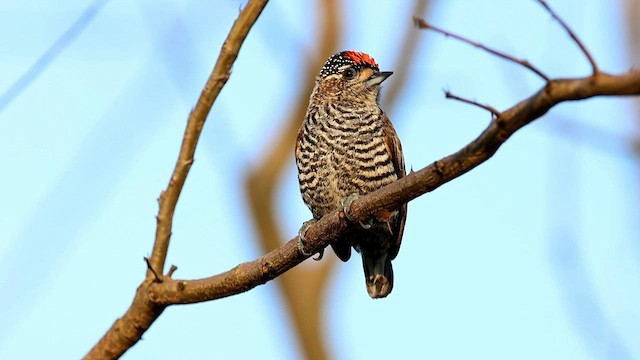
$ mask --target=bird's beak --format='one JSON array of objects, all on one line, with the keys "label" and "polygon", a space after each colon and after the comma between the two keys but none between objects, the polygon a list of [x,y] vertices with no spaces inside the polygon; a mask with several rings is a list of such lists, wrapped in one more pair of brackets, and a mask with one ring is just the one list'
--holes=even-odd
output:
[{"label": "bird's beak", "polygon": [[384,71],[382,72],[378,72],[371,76],[366,82],[366,86],[369,87],[380,84],[390,76],[394,73],[389,71]]}]

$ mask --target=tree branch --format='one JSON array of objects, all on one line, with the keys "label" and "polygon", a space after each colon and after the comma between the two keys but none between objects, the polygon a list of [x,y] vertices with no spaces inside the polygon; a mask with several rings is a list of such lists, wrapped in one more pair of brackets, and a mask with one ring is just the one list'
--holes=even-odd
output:
[{"label": "tree branch", "polygon": [[[596,96],[611,96],[640,95],[640,70],[634,70],[620,75],[612,75],[600,72],[594,76],[583,78],[551,80],[535,94],[506,110],[483,131],[480,136],[457,152],[439,160],[428,166],[374,192],[358,198],[351,206],[350,212],[355,222],[366,220],[370,215],[383,210],[393,209],[439,187],[444,184],[464,174],[489,159],[508,138],[521,128],[542,116],[554,106],[564,101],[581,100]],[[163,305],[195,303],[217,299],[245,292],[274,278],[300,263],[307,258],[298,252],[296,236],[284,245],[255,260],[241,264],[226,272],[207,278],[195,280],[180,280],[168,279],[161,283],[150,283],[148,296],[157,304]],[[349,225],[346,219],[337,211],[324,217],[308,229],[305,237],[308,248],[315,252],[325,247],[332,241],[339,238]]]},{"label": "tree branch", "polygon": [[563,19],[558,16],[555,12],[548,4],[545,0],[537,0],[545,9],[563,28],[568,34],[575,43],[580,49],[589,62],[592,68],[593,75],[598,74],[599,70],[596,62],[586,47],[578,37]]},{"label": "tree branch", "polygon": [[532,65],[529,61],[522,59],[518,59],[510,55],[488,47],[482,44],[459,35],[450,32],[435,26],[418,17],[414,17],[414,24],[421,29],[428,29],[440,33],[447,37],[451,37],[458,40],[488,52],[491,54],[506,60],[520,65],[533,72],[547,82],[549,81],[549,77],[536,67]]},{"label": "tree branch", "polygon": [[[197,143],[208,114],[214,102],[229,78],[231,72],[231,68],[237,57],[241,46],[249,31],[266,5],[268,0],[254,0],[248,2],[246,6],[240,13],[222,47],[220,54],[212,72],[204,87],[195,107],[189,115],[178,159],[166,190],[161,193],[159,200],[159,211],[157,217],[157,225],[155,242],[150,260],[151,267],[157,271],[163,272],[170,239],[174,212],[181,192],[192,164]],[[147,272],[147,277],[152,276],[151,272]]]},{"label": "tree branch", "polygon": [[445,96],[447,99],[451,99],[479,107],[490,112],[493,116],[497,118],[501,115],[500,111],[499,111],[493,107],[485,104],[482,104],[474,100],[468,99],[454,94],[448,90],[445,90]]},{"label": "tree branch", "polygon": [[[150,284],[162,278],[171,232],[174,211],[180,194],[191,166],[196,146],[206,118],[214,102],[230,75],[231,68],[248,33],[269,0],[250,0],[240,13],[223,44],[219,57],[195,107],[189,116],[177,162],[167,188],[159,197],[159,212],[157,218],[156,236],[151,258],[147,261],[148,267],[146,278],[138,288],[133,302],[123,317],[119,318],[85,357],[85,359],[116,359],[134,345],[162,312],[166,306],[153,302],[147,295],[146,290]],[[170,274],[176,270],[172,267]],[[170,279],[170,275],[164,278]]]}]

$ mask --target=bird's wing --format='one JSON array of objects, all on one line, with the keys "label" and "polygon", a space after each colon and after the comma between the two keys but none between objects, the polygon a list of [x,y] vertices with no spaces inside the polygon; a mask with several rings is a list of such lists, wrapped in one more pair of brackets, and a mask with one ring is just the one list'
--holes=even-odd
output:
[{"label": "bird's wing", "polygon": [[303,129],[304,123],[303,123],[300,128],[298,132],[297,137],[295,143],[295,155],[296,163],[300,157],[301,146],[300,148],[303,133]]},{"label": "bird's wing", "polygon": [[[406,174],[404,159],[401,144],[396,132],[390,120],[386,114],[383,114],[383,135],[386,147],[391,157],[398,179],[403,178]],[[404,229],[407,211],[407,204],[405,204],[399,209],[399,213],[392,227],[395,233],[396,238],[394,243],[392,243],[389,254],[391,260],[397,256],[401,243]]]}]

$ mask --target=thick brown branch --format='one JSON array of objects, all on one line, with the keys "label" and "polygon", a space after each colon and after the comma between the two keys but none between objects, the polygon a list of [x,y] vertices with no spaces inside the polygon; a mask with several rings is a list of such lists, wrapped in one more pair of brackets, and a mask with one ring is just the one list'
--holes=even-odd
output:
[{"label": "thick brown branch", "polygon": [[[364,221],[372,214],[382,210],[395,208],[424,194],[431,191],[471,170],[491,157],[508,138],[518,130],[543,115],[554,106],[563,101],[580,100],[600,95],[640,95],[640,69],[620,75],[611,75],[599,72],[596,76],[586,78],[553,80],[535,94],[503,112],[499,119],[490,123],[480,136],[459,151],[370,194],[362,197],[353,202],[350,213],[355,221]],[[276,277],[306,259],[297,250],[297,236],[284,245],[253,261],[242,264],[226,272],[212,277],[196,280],[176,280],[168,279],[161,283],[149,283],[148,294],[154,302],[163,305],[193,303],[217,299],[247,291]],[[337,211],[324,217],[307,231],[306,240],[309,247],[317,251],[338,237],[349,226]]]},{"label": "thick brown branch", "polygon": [[[237,56],[241,46],[249,31],[269,0],[250,0],[240,13],[224,43],[215,66],[194,109],[189,116],[182,144],[176,165],[166,190],[162,192],[159,202],[156,237],[152,254],[148,262],[148,269],[146,278],[138,289],[133,302],[123,317],[118,319],[86,356],[85,359],[116,359],[134,345],[162,312],[166,306],[160,305],[147,295],[146,291],[151,283],[162,277],[171,233],[173,216],[178,199],[192,163],[195,150],[205,120],[214,102],[230,75],[231,67]],[[172,267],[166,280],[176,270]]]},{"label": "thick brown branch", "polygon": [[423,19],[414,16],[414,24],[421,29],[429,29],[444,35],[447,37],[451,37],[458,40],[483,50],[503,59],[516,63],[530,70],[547,82],[550,81],[549,77],[536,67],[532,65],[529,61],[522,59],[518,59],[505,53],[499,51],[488,47],[482,44],[464,37],[450,32],[446,30],[439,28],[427,22]]}]

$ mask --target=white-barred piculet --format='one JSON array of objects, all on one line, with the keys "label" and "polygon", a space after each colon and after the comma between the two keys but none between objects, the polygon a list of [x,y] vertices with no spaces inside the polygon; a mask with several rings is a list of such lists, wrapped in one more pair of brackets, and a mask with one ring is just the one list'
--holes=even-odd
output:
[{"label": "white-barred piculet", "polygon": [[[380,84],[390,76],[393,72],[381,72],[375,60],[365,53],[353,51],[343,51],[329,57],[317,76],[305,118],[297,137],[295,152],[300,188],[303,200],[313,214],[312,222],[333,211],[342,210],[348,215],[349,206],[359,196],[372,192],[405,176],[405,166],[400,141],[391,122],[379,105]],[[407,204],[397,209],[379,212],[366,221],[354,224],[347,231],[343,237],[331,243],[333,250],[342,261],[347,261],[351,255],[351,246],[361,254],[368,294],[373,298],[386,297],[393,289],[393,271],[391,261],[396,258],[401,244],[407,212]],[[307,222],[301,229],[301,248],[304,252],[304,232],[311,222]]]}]

